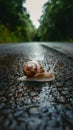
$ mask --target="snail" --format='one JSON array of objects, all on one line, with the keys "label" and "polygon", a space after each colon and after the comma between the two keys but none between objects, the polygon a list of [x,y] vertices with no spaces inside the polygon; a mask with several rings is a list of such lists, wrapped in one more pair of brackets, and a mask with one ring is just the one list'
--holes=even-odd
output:
[{"label": "snail", "polygon": [[51,81],[55,79],[55,75],[54,71],[53,71],[57,62],[56,61],[52,69],[48,72],[46,72],[42,64],[41,65],[38,61],[32,60],[33,61],[29,61],[25,63],[23,67],[23,71],[25,76],[19,78],[19,81]]},{"label": "snail", "polygon": [[24,74],[28,77],[33,77],[40,74],[45,72],[44,67],[41,65],[43,64],[41,64],[37,61],[29,61],[25,63],[23,69]]},{"label": "snail", "polygon": [[54,73],[52,72],[46,72],[42,64],[41,64],[37,61],[31,60],[33,61],[29,61],[24,64],[23,71],[25,75],[29,78],[50,78],[54,76]]}]

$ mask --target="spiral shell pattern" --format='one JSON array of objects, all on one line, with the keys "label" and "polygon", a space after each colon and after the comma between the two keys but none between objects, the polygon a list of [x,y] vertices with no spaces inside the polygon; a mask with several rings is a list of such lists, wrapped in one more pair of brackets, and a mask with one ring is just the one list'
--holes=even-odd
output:
[{"label": "spiral shell pattern", "polygon": [[33,77],[37,74],[45,72],[44,71],[44,69],[42,65],[37,61],[29,61],[25,63],[23,69],[24,74],[28,77]]}]

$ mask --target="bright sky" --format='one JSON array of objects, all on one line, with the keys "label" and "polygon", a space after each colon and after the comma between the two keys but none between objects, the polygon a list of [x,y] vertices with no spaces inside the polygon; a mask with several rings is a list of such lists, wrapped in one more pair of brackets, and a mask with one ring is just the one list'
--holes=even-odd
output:
[{"label": "bright sky", "polygon": [[23,5],[27,8],[28,13],[30,14],[30,18],[37,29],[37,27],[39,26],[39,22],[38,19],[39,21],[41,14],[42,16],[42,8],[44,4],[45,4],[47,0],[26,0],[26,4]]}]

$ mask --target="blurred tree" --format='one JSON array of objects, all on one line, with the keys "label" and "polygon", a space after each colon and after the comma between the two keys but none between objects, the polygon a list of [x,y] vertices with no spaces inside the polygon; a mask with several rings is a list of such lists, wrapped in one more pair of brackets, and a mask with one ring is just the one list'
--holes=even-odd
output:
[{"label": "blurred tree", "polygon": [[[23,13],[23,10],[25,10],[25,7],[24,9],[22,5],[23,1],[24,0],[5,0],[7,1],[0,0],[0,22],[3,24],[8,25],[11,27],[9,28],[14,28],[18,25],[21,24],[22,20],[21,22],[21,17]],[[25,3],[25,0],[24,1]]]},{"label": "blurred tree", "polygon": [[62,41],[69,40],[73,39],[73,1],[71,0],[72,1],[66,0],[49,0],[51,1],[47,0],[49,1],[44,5],[43,10],[43,14],[40,19],[39,36],[40,34],[41,40],[50,41],[58,41],[56,40]]},{"label": "blurred tree", "polygon": [[16,35],[21,37],[22,39],[22,41],[31,41],[32,39],[32,35],[31,35],[34,30],[34,27],[31,21],[30,22],[30,17],[28,13],[27,14],[27,10],[24,6],[23,8],[23,2],[27,2],[24,0],[5,0],[7,1],[0,0],[0,24],[2,24],[6,26],[6,29],[7,27],[10,31],[15,32]]}]

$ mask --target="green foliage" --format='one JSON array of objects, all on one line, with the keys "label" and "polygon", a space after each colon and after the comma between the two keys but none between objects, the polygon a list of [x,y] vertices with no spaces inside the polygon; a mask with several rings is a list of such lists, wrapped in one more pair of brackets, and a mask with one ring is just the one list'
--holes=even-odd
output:
[{"label": "green foliage", "polygon": [[21,41],[31,41],[33,37],[32,37],[34,33],[35,29],[31,21],[30,20],[29,13],[28,15],[27,11],[25,7],[23,7],[23,2],[25,2],[25,0],[5,0],[7,1],[0,0],[0,28],[1,32],[0,33],[1,33],[0,38],[0,42],[14,42],[18,41],[16,42]]},{"label": "green foliage", "polygon": [[9,29],[13,29],[18,25],[22,24],[23,21],[21,20],[22,16],[21,18],[22,15],[20,14],[23,14],[23,9],[24,11],[23,5],[22,7],[23,0],[5,0],[7,1],[0,0],[0,21],[2,24],[9,25],[7,26],[11,28]]},{"label": "green foliage", "polygon": [[[20,33],[15,32],[11,32],[11,31],[7,29],[8,28],[3,25],[0,25],[0,43],[7,43],[14,42],[18,42],[22,41],[22,38]],[[17,34],[18,34],[18,35],[17,36]]]},{"label": "green foliage", "polygon": [[47,0],[49,1],[44,5],[43,14],[40,19],[39,35],[41,38],[41,40],[48,41],[70,41],[72,39],[73,41],[73,1],[66,0],[62,1],[64,0],[49,0],[51,1]]}]

